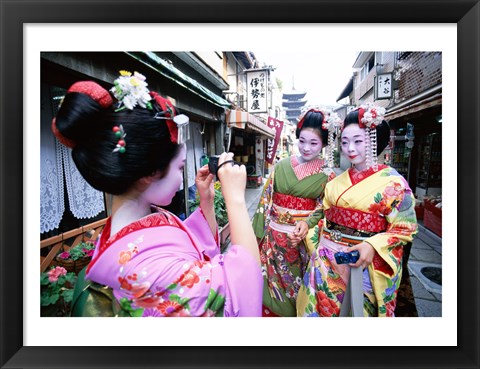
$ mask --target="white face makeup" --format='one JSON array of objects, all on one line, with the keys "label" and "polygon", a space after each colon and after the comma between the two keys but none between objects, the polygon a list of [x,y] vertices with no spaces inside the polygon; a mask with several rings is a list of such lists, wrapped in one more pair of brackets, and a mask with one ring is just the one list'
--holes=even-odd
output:
[{"label": "white face makeup", "polygon": [[303,160],[307,162],[312,160],[318,158],[323,147],[321,138],[318,133],[318,131],[310,128],[306,128],[301,131],[299,135],[298,148],[301,156]]},{"label": "white face makeup", "polygon": [[149,203],[161,206],[165,206],[170,204],[177,191],[180,189],[180,186],[183,181],[183,170],[185,165],[186,155],[186,147],[184,144],[180,149],[176,157],[173,158],[169,165],[167,174],[164,177],[154,181],[150,185],[144,193],[143,196]]},{"label": "white face makeup", "polygon": [[367,168],[366,161],[366,139],[368,139],[365,135],[365,129],[360,128],[358,124],[350,124],[344,128],[341,137],[341,146],[342,152],[355,167],[355,168],[359,170],[363,170]]}]

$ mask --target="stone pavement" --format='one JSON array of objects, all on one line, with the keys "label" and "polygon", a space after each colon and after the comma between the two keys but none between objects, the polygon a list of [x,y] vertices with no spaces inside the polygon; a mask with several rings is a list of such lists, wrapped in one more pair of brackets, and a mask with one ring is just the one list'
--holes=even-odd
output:
[{"label": "stone pavement", "polygon": [[[416,305],[419,317],[442,317],[442,239],[434,233],[423,226],[422,220],[419,220],[419,231],[413,242],[408,265],[411,282]],[[260,197],[262,192],[262,186],[255,188],[247,188],[245,194],[248,211],[251,219],[253,217]]]},{"label": "stone pavement", "polygon": [[[263,185],[256,188],[247,188],[246,191],[245,195],[246,203],[250,219],[252,219],[256,210],[263,189]],[[264,182],[265,184],[265,179]]]},{"label": "stone pavement", "polygon": [[442,238],[423,226],[423,222],[419,219],[419,231],[413,242],[408,265],[413,292],[419,317],[442,317]]}]

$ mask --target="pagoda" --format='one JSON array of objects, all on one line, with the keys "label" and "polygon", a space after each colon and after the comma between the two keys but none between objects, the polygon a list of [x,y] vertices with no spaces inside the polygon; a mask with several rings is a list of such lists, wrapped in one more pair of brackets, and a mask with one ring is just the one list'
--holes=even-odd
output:
[{"label": "pagoda", "polygon": [[297,123],[297,119],[301,112],[301,108],[306,104],[307,100],[304,99],[306,92],[302,92],[296,91],[294,86],[292,86],[292,91],[288,92],[284,92],[282,96],[282,107],[285,109],[286,117],[291,123]]}]

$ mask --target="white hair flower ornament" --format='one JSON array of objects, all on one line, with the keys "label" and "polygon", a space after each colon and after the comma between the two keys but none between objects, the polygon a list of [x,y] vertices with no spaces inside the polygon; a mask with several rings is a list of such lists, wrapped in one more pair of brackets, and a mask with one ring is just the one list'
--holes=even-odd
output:
[{"label": "white hair flower ornament", "polygon": [[359,111],[359,124],[361,128],[369,128],[374,129],[381,124],[384,119],[386,109],[384,107],[376,106],[371,103],[366,103],[368,104],[361,105]]},{"label": "white hair flower ornament", "polygon": [[340,131],[343,127],[343,121],[338,114],[338,113],[329,111],[327,116],[322,125],[322,128],[327,130],[329,131],[336,132],[338,128]]},{"label": "white hair flower ornament", "polygon": [[143,108],[152,109],[151,98],[147,85],[145,76],[137,72],[132,73],[121,69],[120,76],[114,82],[114,86],[110,90],[114,96],[119,101],[119,105],[116,110],[117,112],[125,109],[133,110],[136,105],[138,105]]}]

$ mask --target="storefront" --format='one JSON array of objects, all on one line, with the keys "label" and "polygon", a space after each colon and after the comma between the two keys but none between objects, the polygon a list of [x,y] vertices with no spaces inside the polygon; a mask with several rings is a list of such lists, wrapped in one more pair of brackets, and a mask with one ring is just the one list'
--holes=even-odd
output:
[{"label": "storefront", "polygon": [[189,116],[190,139],[187,143],[188,149],[192,156],[188,154],[182,190],[175,197],[170,210],[179,215],[188,215],[187,202],[189,193],[183,189],[194,187],[195,174],[200,165],[201,155],[211,155],[223,150],[222,134],[218,132],[223,126],[225,108],[230,107],[230,103],[221,97],[221,93],[228,85],[214,76],[209,76],[209,81],[202,75],[204,71],[198,68],[193,70],[179,57],[174,53],[164,53],[92,52],[88,53],[76,52],[46,52],[41,54],[41,86],[42,90],[41,143],[42,186],[41,237],[46,238],[110,215],[110,197],[93,189],[85,182],[72,163],[68,149],[57,144],[51,132],[50,125],[53,117],[57,112],[59,103],[70,85],[78,80],[92,80],[109,89],[120,70],[138,71],[147,77],[149,89],[169,99],[179,111]]},{"label": "storefront", "polygon": [[265,155],[268,143],[268,139],[274,139],[275,135],[275,130],[270,128],[254,115],[240,110],[226,110],[226,119],[227,127],[230,131],[229,136],[229,142],[227,150],[234,153],[234,159],[238,162],[240,162],[246,166],[249,186],[256,186],[259,182],[261,185],[261,179],[265,174]]},{"label": "storefront", "polygon": [[390,165],[396,168],[408,181],[417,198],[421,199],[425,196],[432,196],[441,195],[442,179],[441,165],[442,159],[441,151],[442,133],[442,104],[441,93],[407,106],[387,113],[386,117],[390,124],[392,130],[390,146],[391,152]]}]

